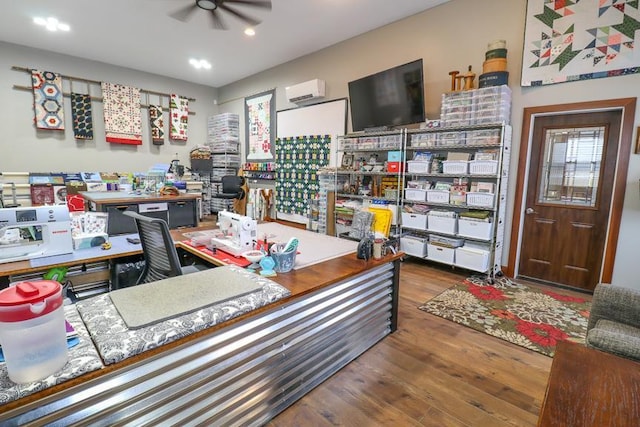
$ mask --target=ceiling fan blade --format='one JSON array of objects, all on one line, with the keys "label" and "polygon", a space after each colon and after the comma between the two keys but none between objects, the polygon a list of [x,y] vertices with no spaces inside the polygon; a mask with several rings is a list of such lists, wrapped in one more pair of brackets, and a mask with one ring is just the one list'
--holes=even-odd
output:
[{"label": "ceiling fan blade", "polygon": [[224,4],[219,4],[217,9],[221,9],[228,12],[243,21],[253,26],[258,25],[261,21],[251,17],[243,13],[233,9],[228,6]]},{"label": "ceiling fan blade", "polygon": [[215,10],[211,10],[212,23],[212,27],[215,29],[226,30],[227,28],[220,16],[219,17]]},{"label": "ceiling fan blade", "polygon": [[235,3],[239,5],[247,6],[252,7],[256,7],[270,10],[272,9],[272,5],[270,0],[225,0],[220,3]]},{"label": "ceiling fan blade", "polygon": [[187,22],[194,11],[195,12],[198,8],[197,4],[193,4],[188,6],[186,6],[174,12],[169,14],[171,17],[182,22]]}]

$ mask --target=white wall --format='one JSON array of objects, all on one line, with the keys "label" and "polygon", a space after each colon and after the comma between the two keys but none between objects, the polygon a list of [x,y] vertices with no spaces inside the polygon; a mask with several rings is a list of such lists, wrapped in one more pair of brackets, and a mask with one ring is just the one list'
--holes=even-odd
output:
[{"label": "white wall", "polygon": [[[268,89],[276,88],[277,110],[295,107],[286,101],[284,87],[318,77],[327,82],[327,100],[348,96],[347,82],[357,78],[420,58],[424,58],[426,109],[428,117],[436,119],[439,115],[441,94],[450,88],[449,70],[464,70],[471,64],[475,72],[480,74],[487,44],[496,39],[507,40],[508,55],[509,85],[513,91],[512,120],[514,139],[510,171],[517,171],[523,109],[527,107],[618,98],[634,97],[640,95],[640,74],[538,87],[521,88],[519,84],[525,21],[526,0],[453,0],[435,8],[243,80],[221,88],[218,101],[222,112],[237,112],[243,119],[242,98]],[[640,281],[636,281],[635,256],[640,236],[640,193],[638,186],[640,171],[640,155],[631,155],[627,180],[628,184],[613,278],[614,282],[640,288]],[[508,188],[509,198],[507,218],[512,216],[515,185],[513,179]],[[512,223],[508,219],[505,231],[509,237]],[[504,264],[510,241],[506,243]]]},{"label": "white wall", "polygon": [[[5,172],[90,171],[120,172],[129,171],[146,171],[155,163],[168,163],[177,156],[182,164],[189,166],[189,151],[197,145],[206,142],[206,119],[219,111],[213,100],[217,97],[217,89],[107,64],[6,43],[0,42],[0,113],[1,135],[0,170]],[[57,72],[66,75],[133,86],[162,93],[174,93],[197,99],[188,106],[197,114],[189,115],[188,142],[172,142],[168,140],[169,112],[164,112],[165,144],[161,146],[153,146],[150,139],[148,109],[142,108],[143,145],[138,146],[114,144],[105,142],[102,102],[92,101],[94,136],[92,141],[75,141],[72,130],[70,100],[65,97],[65,132],[36,130],[33,121],[33,92],[13,88],[14,85],[31,86],[30,73],[12,70],[12,65]],[[86,94],[87,84],[74,82],[73,90]],[[91,95],[101,97],[99,86],[94,84],[91,89]],[[65,92],[70,91],[69,83],[64,81]],[[150,96],[150,102],[157,103],[158,97]],[[168,99],[164,98],[163,106],[168,107]],[[146,99],[143,93],[141,102],[146,105]]]}]

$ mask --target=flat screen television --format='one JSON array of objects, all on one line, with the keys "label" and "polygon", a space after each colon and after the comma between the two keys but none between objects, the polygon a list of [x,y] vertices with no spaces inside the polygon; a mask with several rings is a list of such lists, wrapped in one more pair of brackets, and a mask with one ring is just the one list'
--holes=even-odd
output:
[{"label": "flat screen television", "polygon": [[373,74],[348,83],[352,124],[352,131],[360,131],[369,128],[378,128],[383,126],[392,127],[425,121],[424,102],[423,63],[420,59],[415,61]]}]

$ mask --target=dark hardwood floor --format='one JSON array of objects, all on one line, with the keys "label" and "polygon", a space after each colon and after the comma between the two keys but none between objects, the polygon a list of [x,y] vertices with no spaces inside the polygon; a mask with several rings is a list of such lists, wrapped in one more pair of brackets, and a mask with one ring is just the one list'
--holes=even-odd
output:
[{"label": "dark hardwood floor", "polygon": [[464,278],[468,273],[453,270],[413,258],[409,258],[402,263],[400,292],[398,329],[282,413],[268,424],[272,427],[315,426],[514,426],[522,427],[535,426],[545,391],[552,360],[548,357],[418,310],[418,306]]}]

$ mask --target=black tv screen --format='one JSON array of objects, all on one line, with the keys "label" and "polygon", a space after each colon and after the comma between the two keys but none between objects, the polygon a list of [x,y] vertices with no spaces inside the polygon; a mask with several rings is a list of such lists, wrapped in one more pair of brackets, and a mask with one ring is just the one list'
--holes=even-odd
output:
[{"label": "black tv screen", "polygon": [[420,59],[415,61],[355,80],[348,83],[353,131],[357,131],[384,126],[392,127],[425,121],[424,104],[423,63]]}]

